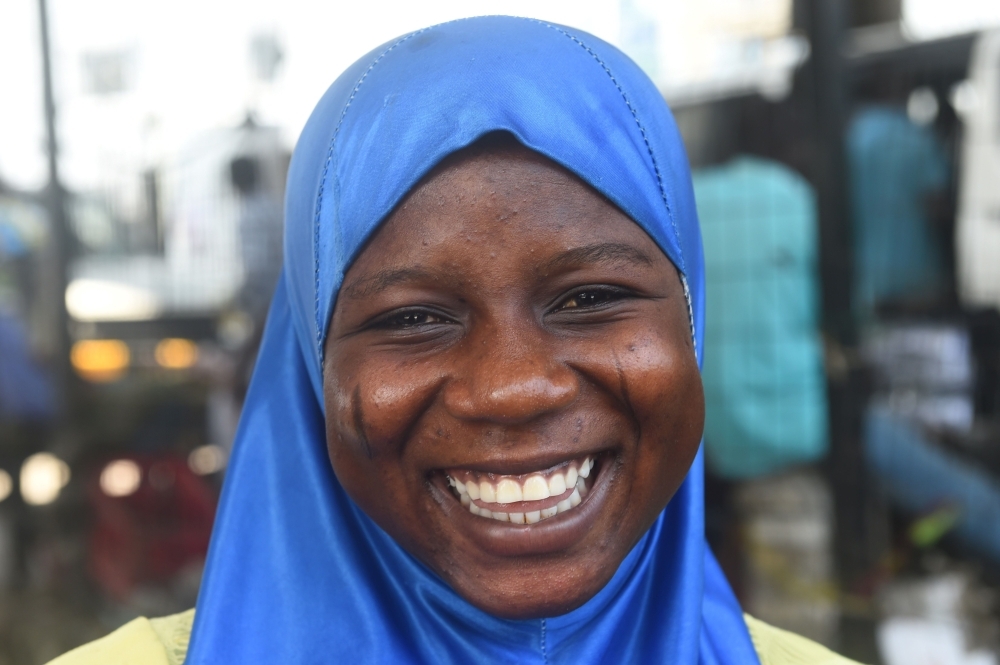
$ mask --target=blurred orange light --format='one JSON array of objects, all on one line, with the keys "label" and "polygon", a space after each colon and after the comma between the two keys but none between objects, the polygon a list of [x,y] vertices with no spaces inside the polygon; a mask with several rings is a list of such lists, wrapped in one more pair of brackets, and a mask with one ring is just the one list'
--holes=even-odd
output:
[{"label": "blurred orange light", "polygon": [[194,365],[198,358],[198,346],[190,340],[178,338],[168,338],[160,341],[155,348],[155,359],[160,366],[170,369],[185,369]]},{"label": "blurred orange light", "polygon": [[75,370],[86,380],[97,382],[113,381],[121,377],[129,367],[130,361],[130,352],[128,346],[120,340],[82,340],[74,343],[71,352],[71,362]]}]

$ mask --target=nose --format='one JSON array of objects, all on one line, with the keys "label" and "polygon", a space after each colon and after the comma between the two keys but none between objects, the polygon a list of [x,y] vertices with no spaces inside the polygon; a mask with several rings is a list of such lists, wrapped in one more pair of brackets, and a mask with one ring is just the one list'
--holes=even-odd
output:
[{"label": "nose", "polygon": [[571,368],[554,358],[540,331],[535,334],[518,334],[501,325],[483,334],[467,340],[469,352],[461,359],[459,368],[443,390],[444,405],[451,415],[459,419],[489,421],[502,424],[520,424],[557,410],[572,403],[580,392],[579,380]]}]

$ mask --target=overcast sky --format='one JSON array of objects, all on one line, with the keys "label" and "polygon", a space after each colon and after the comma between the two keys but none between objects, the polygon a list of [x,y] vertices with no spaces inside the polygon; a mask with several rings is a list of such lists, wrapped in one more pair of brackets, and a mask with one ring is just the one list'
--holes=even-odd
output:
[{"label": "overcast sky", "polygon": [[[49,0],[58,99],[61,103],[59,123],[68,182],[86,184],[95,152],[110,160],[117,151],[134,152],[137,135],[153,151],[193,136],[202,129],[239,122],[250,102],[255,100],[263,120],[286,128],[293,141],[321,92],[355,59],[393,37],[424,26],[468,15],[519,13],[572,24],[612,40],[617,39],[617,2],[594,0],[430,0],[411,2],[284,0]],[[38,188],[45,180],[38,36],[37,0],[2,0],[0,14],[0,177],[21,187]],[[84,94],[82,54],[128,51],[141,74],[131,94],[102,97]],[[275,33],[284,48],[285,58],[277,81],[266,90],[252,83],[248,52],[249,38],[256,33]]]},{"label": "overcast sky", "polygon": [[[71,187],[95,187],[94,173],[118,167],[132,169],[136,154],[152,159],[209,128],[237,124],[249,106],[255,107],[264,122],[281,126],[291,145],[316,100],[342,70],[361,55],[393,37],[424,26],[464,16],[500,13],[530,16],[575,26],[621,46],[621,0],[433,0],[413,1],[222,0],[49,0],[64,171]],[[1,0],[0,5],[0,179],[30,190],[45,182],[37,0]],[[932,36],[971,29],[987,23],[1000,24],[1000,1],[991,0],[903,0],[913,34]],[[706,16],[770,10],[785,0],[626,0],[652,16],[672,18],[669,29],[661,29],[661,40],[687,35],[687,22],[704,22]],[[85,93],[83,54],[116,52],[128,53],[136,76],[129,94],[98,96]],[[286,53],[279,77],[269,86],[253,82],[249,65],[248,43],[253,34],[275,34]],[[661,57],[670,50],[661,44]]]}]

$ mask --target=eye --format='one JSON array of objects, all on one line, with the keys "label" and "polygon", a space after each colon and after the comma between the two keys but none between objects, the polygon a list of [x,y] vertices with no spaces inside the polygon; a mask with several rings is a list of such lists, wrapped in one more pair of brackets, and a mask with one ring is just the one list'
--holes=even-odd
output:
[{"label": "eye", "polygon": [[405,310],[392,313],[375,322],[373,327],[392,330],[402,330],[424,326],[440,324],[449,322],[446,318],[428,310]]},{"label": "eye", "polygon": [[608,287],[590,287],[576,292],[571,295],[561,303],[556,309],[556,311],[562,311],[574,309],[581,309],[597,307],[626,298],[629,294],[625,290]]}]

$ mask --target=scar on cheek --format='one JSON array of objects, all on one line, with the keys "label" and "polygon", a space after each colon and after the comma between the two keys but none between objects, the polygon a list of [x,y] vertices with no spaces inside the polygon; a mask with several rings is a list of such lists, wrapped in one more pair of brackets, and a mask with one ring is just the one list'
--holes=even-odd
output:
[{"label": "scar on cheek", "polygon": [[353,424],[357,437],[366,456],[369,460],[373,458],[373,453],[365,428],[365,423],[361,404],[362,402],[361,398],[360,385],[355,387],[352,397],[353,400],[351,409]]}]

